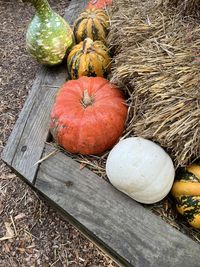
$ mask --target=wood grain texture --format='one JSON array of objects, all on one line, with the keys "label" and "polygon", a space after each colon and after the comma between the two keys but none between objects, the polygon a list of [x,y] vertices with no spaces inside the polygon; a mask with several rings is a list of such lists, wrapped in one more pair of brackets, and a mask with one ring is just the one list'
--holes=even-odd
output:
[{"label": "wood grain texture", "polygon": [[[200,260],[200,247],[189,238],[173,228],[158,217],[124,194],[117,190],[107,182],[102,179],[86,168],[80,170],[80,165],[76,162],[59,151],[57,154],[42,162],[39,169],[35,186],[41,193],[59,206],[69,218],[76,221],[79,228],[84,231],[84,228],[89,236],[96,240],[102,246],[115,255],[118,260],[122,258],[125,266],[152,267],[162,266],[179,267],[188,266],[198,267]],[[51,152],[52,148],[46,145],[45,152],[47,154]]]},{"label": "wood grain texture", "polygon": [[[56,91],[67,78],[66,66],[62,65],[54,68],[41,67],[22,111],[18,119],[13,131],[3,152],[3,159],[15,170],[29,182],[32,183],[37,172],[37,177],[35,187],[60,210],[62,210],[63,214],[91,239],[105,250],[124,266],[147,267],[147,266],[194,267],[200,266],[199,246],[187,237],[174,229],[159,218],[125,195],[118,191],[108,183],[97,176],[86,168],[80,170],[78,163],[60,152],[41,163],[38,171],[38,164],[34,165],[41,157],[45,145],[45,150],[44,154],[49,154],[52,148],[45,144],[48,134],[49,115],[53,102]],[[88,1],[72,0],[65,14],[65,18],[71,26],[78,15],[84,8]]]},{"label": "wood grain texture", "polygon": [[70,4],[65,13],[64,17],[66,21],[67,21],[70,26],[73,26],[73,24],[75,20],[82,11],[84,11],[85,7],[87,6],[87,2],[89,1],[86,0],[72,0]]},{"label": "wood grain texture", "polygon": [[14,127],[14,129],[3,152],[2,158],[13,168],[30,182],[33,183],[38,166],[34,165],[41,157],[45,142],[49,133],[49,124],[50,112],[54,101],[54,97],[59,87],[65,80],[67,76],[67,72],[62,65],[58,67],[50,69],[43,67],[38,75],[27,100]]},{"label": "wood grain texture", "polygon": [[[38,168],[37,164],[34,165],[41,157],[42,152],[49,133],[49,125],[50,113],[54,100],[54,96],[58,89],[65,81],[68,77],[66,64],[53,67],[46,67],[42,66],[37,75],[32,87],[29,95],[22,110],[11,134],[2,155],[2,159],[21,175],[31,183],[33,183]],[[65,13],[65,18],[68,22],[71,25],[84,8],[86,1],[72,0],[69,6]]]}]

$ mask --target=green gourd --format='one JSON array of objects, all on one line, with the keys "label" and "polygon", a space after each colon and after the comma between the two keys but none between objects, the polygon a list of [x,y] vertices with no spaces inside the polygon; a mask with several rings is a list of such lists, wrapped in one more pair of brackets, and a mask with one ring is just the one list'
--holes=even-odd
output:
[{"label": "green gourd", "polygon": [[52,10],[47,0],[23,0],[24,2],[28,2],[32,3],[36,10],[36,13],[28,27],[26,35],[26,46],[28,51],[39,63],[47,65],[55,65],[61,63],[65,56],[67,52],[69,52],[74,44],[74,38],[73,33],[70,27],[67,23],[62,17]]}]

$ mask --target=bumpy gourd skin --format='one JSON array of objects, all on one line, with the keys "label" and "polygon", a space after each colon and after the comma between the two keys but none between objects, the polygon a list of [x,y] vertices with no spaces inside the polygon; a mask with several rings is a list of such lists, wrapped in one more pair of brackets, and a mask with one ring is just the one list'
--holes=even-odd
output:
[{"label": "bumpy gourd skin", "polygon": [[55,65],[61,63],[67,52],[73,47],[74,41],[73,33],[66,21],[51,9],[46,0],[41,0],[37,1],[32,0],[37,12],[28,27],[26,37],[26,43],[28,52],[39,62],[46,65]]},{"label": "bumpy gourd skin", "polygon": [[192,226],[200,229],[200,166],[195,164],[193,164],[182,170],[177,174],[176,180],[172,188],[172,194],[175,198],[177,203],[176,206],[179,213],[183,215]]}]

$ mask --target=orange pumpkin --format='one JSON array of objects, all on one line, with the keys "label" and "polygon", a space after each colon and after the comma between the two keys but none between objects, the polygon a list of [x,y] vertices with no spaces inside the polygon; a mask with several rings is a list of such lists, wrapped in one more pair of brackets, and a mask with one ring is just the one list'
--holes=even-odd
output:
[{"label": "orange pumpkin", "polygon": [[83,76],[77,80],[70,80],[62,86],[57,95],[51,114],[50,130],[56,142],[65,149],[71,153],[90,154],[99,154],[112,147],[118,140],[124,130],[127,113],[127,107],[125,104],[124,98],[121,91],[111,84],[105,79],[101,77],[87,77]]},{"label": "orange pumpkin", "polygon": [[87,8],[90,8],[95,7],[99,9],[104,8],[107,6],[112,4],[112,0],[90,0],[88,5]]}]

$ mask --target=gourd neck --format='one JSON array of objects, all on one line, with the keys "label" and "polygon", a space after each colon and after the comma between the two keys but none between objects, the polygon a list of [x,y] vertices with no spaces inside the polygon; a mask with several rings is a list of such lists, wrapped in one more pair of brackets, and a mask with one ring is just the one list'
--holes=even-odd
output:
[{"label": "gourd neck", "polygon": [[31,4],[35,7],[37,14],[38,15],[42,17],[44,17],[48,16],[53,12],[47,0],[24,0],[24,2],[28,2],[33,3]]}]

